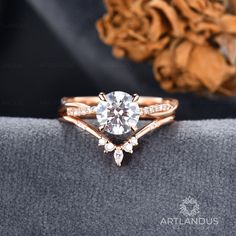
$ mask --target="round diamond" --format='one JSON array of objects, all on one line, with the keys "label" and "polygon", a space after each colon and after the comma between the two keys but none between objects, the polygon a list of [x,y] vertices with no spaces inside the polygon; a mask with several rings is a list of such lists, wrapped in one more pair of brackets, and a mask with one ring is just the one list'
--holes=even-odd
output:
[{"label": "round diamond", "polygon": [[122,148],[125,152],[132,153],[133,151],[133,145],[131,143],[127,142],[122,146]]},{"label": "round diamond", "polygon": [[106,100],[99,103],[96,110],[96,114],[99,125],[100,126],[104,127],[104,130],[112,134],[117,135],[121,135],[130,132],[132,127],[135,128],[138,122],[140,114],[140,111],[138,103],[133,101],[134,97],[127,93],[118,91],[110,93],[106,95]]},{"label": "round diamond", "polygon": [[111,143],[107,143],[106,145],[105,143],[105,152],[111,152],[115,149],[115,145]]}]

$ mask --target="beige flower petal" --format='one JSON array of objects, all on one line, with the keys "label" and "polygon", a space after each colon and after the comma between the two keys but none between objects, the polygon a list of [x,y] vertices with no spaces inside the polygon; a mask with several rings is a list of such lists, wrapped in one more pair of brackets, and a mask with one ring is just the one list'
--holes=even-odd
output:
[{"label": "beige flower petal", "polygon": [[136,62],[141,62],[147,60],[153,60],[153,69],[155,77],[160,83],[161,87],[167,91],[196,92],[209,91],[212,93],[220,93],[226,95],[232,95],[236,88],[236,68],[235,70],[236,46],[235,40],[236,34],[236,16],[225,12],[224,4],[222,2],[211,0],[104,0],[108,13],[99,20],[96,25],[101,40],[106,44],[112,46],[112,50],[115,57],[120,58],[127,57]]},{"label": "beige flower petal", "polygon": [[219,25],[221,26],[223,32],[228,33],[236,34],[236,16],[232,15],[225,14],[225,15],[221,17],[219,21]]},{"label": "beige flower petal", "polygon": [[[148,59],[152,56],[152,52],[151,52],[146,44],[135,40],[130,40],[128,41],[117,41],[116,43],[116,47],[117,47],[124,50],[126,56],[130,58],[132,60],[136,62],[141,62]],[[135,47],[135,51],[134,49]],[[116,57],[116,54],[115,55]]]},{"label": "beige flower petal", "polygon": [[189,7],[202,14],[203,15],[213,18],[218,18],[223,14],[225,9],[224,10],[224,5],[216,1],[202,0],[185,0],[189,6]]},{"label": "beige flower petal", "polygon": [[184,16],[189,19],[191,19],[191,21],[200,21],[203,17],[202,15],[198,14],[192,10],[185,0],[173,0],[173,4],[180,10],[183,15]]},{"label": "beige flower petal", "polygon": [[230,34],[221,34],[216,38],[216,42],[218,42],[220,46],[220,50],[222,53],[229,61],[232,65],[236,65],[236,34],[235,36]]},{"label": "beige flower petal", "polygon": [[177,13],[173,7],[166,2],[162,0],[157,0],[159,1],[150,1],[148,4],[148,6],[159,10],[162,11],[165,16],[168,20],[171,25],[171,26],[173,30],[173,35],[178,36],[182,36],[184,33],[184,29],[185,25],[183,21],[178,17]]},{"label": "beige flower petal", "polygon": [[150,8],[146,8],[146,12],[150,15],[151,19],[151,22],[148,34],[148,38],[152,41],[157,41],[162,35],[168,31],[168,27],[165,25],[164,20],[163,20],[161,15],[157,13],[155,9],[148,7]]},{"label": "beige flower petal", "polygon": [[177,47],[175,53],[175,66],[178,68],[182,68],[182,69],[186,68],[189,62],[191,54],[192,48],[193,50],[193,45],[192,43],[188,41],[185,41]]},{"label": "beige flower petal", "polygon": [[190,31],[188,32],[186,32],[185,37],[188,40],[193,43],[201,45],[205,45],[209,43],[206,42],[206,38],[205,34],[198,34],[194,32]]},{"label": "beige flower petal", "polygon": [[188,71],[199,79],[209,90],[209,91],[214,92],[231,76],[236,73],[235,67],[231,66],[228,65],[225,60],[223,56],[219,51],[212,48],[213,47],[206,46],[202,46],[196,45],[192,51],[191,55],[191,59],[188,65]]}]

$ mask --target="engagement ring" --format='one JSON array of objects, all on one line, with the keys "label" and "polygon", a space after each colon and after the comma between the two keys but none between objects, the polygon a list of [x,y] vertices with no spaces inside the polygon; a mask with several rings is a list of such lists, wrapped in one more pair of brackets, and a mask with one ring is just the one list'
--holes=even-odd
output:
[{"label": "engagement ring", "polygon": [[[107,94],[101,93],[96,97],[69,97],[62,98],[60,112],[62,120],[72,123],[96,137],[98,140],[98,145],[103,147],[105,153],[109,153],[114,152],[114,158],[117,165],[120,167],[124,156],[124,152],[133,153],[133,148],[138,145],[138,142],[140,138],[149,132],[173,121],[175,116],[175,111],[178,106],[178,101],[175,99],[167,99],[156,97],[140,97],[137,94],[131,95],[127,93],[119,91],[115,91]],[[143,127],[139,128],[140,119],[151,120],[148,124]],[[87,119],[97,119],[97,127],[87,122]],[[118,143],[113,140],[123,140]]]}]

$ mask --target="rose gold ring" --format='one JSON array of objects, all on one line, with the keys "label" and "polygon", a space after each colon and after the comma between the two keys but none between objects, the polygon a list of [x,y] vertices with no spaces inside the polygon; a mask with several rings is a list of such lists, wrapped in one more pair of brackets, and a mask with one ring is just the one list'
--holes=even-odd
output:
[{"label": "rose gold ring", "polygon": [[[114,151],[114,158],[117,165],[120,167],[124,156],[124,152],[133,153],[133,147],[138,145],[138,140],[143,136],[151,131],[174,121],[175,113],[178,106],[178,100],[169,98],[167,99],[156,97],[140,97],[136,94],[130,95],[127,93],[119,91],[115,91],[107,94],[101,93],[96,97],[66,97],[61,99],[61,107],[59,111],[61,119],[74,124],[99,139],[98,144],[100,146],[104,146],[104,152],[109,153]],[[142,127],[138,127],[140,123],[139,119],[152,120],[151,122]],[[93,119],[93,117],[97,119],[98,128],[94,125],[88,123],[87,119]],[[125,140],[120,143],[113,142],[117,136],[121,137]]]}]

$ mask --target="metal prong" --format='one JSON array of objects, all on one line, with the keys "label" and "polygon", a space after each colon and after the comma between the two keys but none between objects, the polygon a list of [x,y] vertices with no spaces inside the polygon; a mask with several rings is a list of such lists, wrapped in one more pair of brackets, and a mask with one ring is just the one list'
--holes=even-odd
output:
[{"label": "metal prong", "polygon": [[106,97],[105,93],[101,92],[101,94],[100,92],[98,96],[101,101],[106,101]]},{"label": "metal prong", "polygon": [[106,127],[103,125],[101,126],[99,126],[99,130],[101,131]]},{"label": "metal prong", "polygon": [[133,102],[137,102],[138,101],[140,96],[137,94],[133,94]]},{"label": "metal prong", "polygon": [[135,132],[136,132],[138,128],[136,127],[138,126],[132,126],[131,129]]}]

